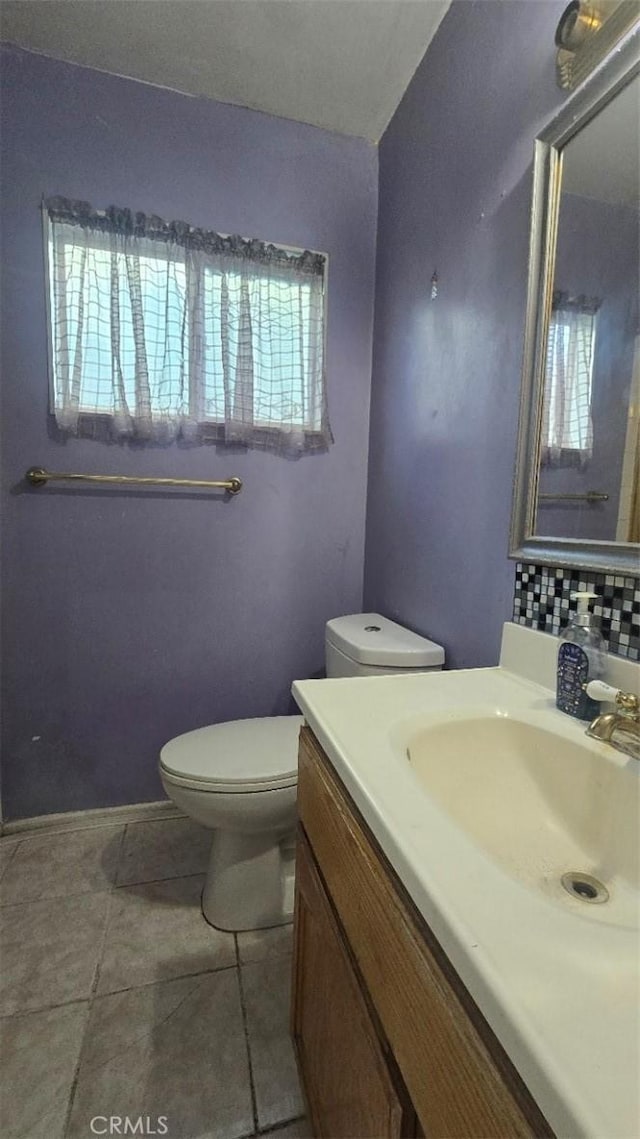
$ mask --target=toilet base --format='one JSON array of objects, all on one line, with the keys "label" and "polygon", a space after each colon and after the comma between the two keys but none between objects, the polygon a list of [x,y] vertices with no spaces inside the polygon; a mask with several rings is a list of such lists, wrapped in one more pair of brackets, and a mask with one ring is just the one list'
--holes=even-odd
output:
[{"label": "toilet base", "polygon": [[295,859],[295,838],[291,833],[278,837],[271,833],[239,833],[232,831],[214,830],[209,865],[202,895],[202,909],[205,919],[212,925],[224,931],[237,932],[276,926],[292,922],[293,906]]}]

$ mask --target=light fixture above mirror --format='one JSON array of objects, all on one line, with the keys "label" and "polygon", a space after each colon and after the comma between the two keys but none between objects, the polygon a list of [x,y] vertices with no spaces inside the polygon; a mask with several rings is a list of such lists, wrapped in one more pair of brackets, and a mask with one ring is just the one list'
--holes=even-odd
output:
[{"label": "light fixture above mirror", "polygon": [[571,0],[561,17],[556,30],[555,41],[558,50],[556,58],[556,74],[558,85],[565,90],[573,90],[590,74],[634,25],[638,18],[638,0]]}]

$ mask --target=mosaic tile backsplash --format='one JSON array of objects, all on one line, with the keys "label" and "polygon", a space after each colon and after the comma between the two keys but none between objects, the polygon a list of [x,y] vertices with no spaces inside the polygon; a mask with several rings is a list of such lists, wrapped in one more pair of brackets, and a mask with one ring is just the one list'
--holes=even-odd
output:
[{"label": "mosaic tile backsplash", "polygon": [[587,572],[581,570],[517,563],[513,616],[514,622],[557,635],[567,626],[570,613],[577,611],[577,602],[570,597],[574,592],[589,590],[598,596],[592,603],[592,611],[600,620],[601,631],[610,652],[636,660],[640,660],[640,579],[633,577]]}]

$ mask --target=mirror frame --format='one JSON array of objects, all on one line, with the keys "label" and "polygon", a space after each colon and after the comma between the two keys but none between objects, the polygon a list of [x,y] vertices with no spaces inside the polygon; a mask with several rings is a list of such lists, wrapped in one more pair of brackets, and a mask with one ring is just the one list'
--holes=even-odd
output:
[{"label": "mirror frame", "polygon": [[539,474],[538,456],[541,425],[546,343],[552,295],[562,170],[562,148],[640,72],[640,18],[636,25],[566,102],[556,116],[535,140],[527,299],[519,425],[511,526],[509,557],[524,562],[640,576],[640,546],[636,544],[534,536]]}]

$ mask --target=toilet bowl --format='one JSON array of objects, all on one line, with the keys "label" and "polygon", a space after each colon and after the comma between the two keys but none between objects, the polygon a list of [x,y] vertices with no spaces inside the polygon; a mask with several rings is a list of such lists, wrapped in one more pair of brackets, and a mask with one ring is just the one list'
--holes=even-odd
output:
[{"label": "toilet bowl", "polygon": [[203,914],[217,928],[236,931],[274,926],[291,920],[293,905],[293,833],[296,819],[297,741],[303,717],[293,716],[242,720],[201,728],[178,737],[165,745],[160,753],[160,775],[166,793],[186,814],[213,831],[210,859],[202,897]]},{"label": "toilet bowl", "polygon": [[[161,750],[159,768],[164,790],[172,801],[189,816],[212,831],[212,847],[202,898],[203,915],[212,925],[224,930],[241,931],[281,925],[291,920],[293,912],[298,733],[304,721],[299,715],[238,720],[196,729],[169,741]],[[394,673],[440,671],[444,662],[444,649],[375,613],[339,617],[327,623],[325,639],[327,677],[364,676]]]}]

